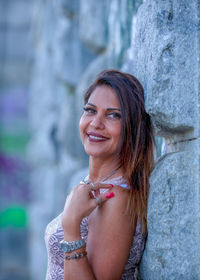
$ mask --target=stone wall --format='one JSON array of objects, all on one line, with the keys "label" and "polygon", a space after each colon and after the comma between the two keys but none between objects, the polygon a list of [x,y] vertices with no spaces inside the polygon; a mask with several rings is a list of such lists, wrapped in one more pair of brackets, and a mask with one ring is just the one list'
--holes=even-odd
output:
[{"label": "stone wall", "polygon": [[151,177],[151,190],[149,199],[148,222],[149,234],[141,265],[141,274],[143,279],[200,279],[200,207],[199,152],[199,132],[200,113],[199,108],[199,69],[200,47],[199,42],[200,34],[199,23],[200,1],[146,1],[139,9],[137,16],[135,41],[139,44],[132,49],[137,58],[135,75],[144,80],[146,91],[146,106],[153,118],[157,129],[157,133],[165,138],[167,154],[161,159]]},{"label": "stone wall", "polygon": [[151,178],[151,188],[149,200],[148,223],[149,233],[145,250],[140,267],[140,278],[145,279],[199,279],[200,270],[199,241],[200,234],[199,159],[199,19],[199,0],[185,1],[161,1],[151,0],[141,1],[123,0],[99,1],[89,0],[71,1],[65,0],[53,1],[41,0],[35,12],[34,28],[35,56],[35,65],[32,77],[30,105],[30,120],[32,132],[32,139],[29,146],[29,155],[33,168],[31,182],[35,202],[29,207],[32,214],[31,245],[32,274],[34,279],[44,279],[46,260],[43,236],[46,224],[62,210],[66,194],[87,172],[87,158],[82,149],[79,138],[78,123],[82,108],[82,94],[99,71],[108,68],[115,68],[132,73],[142,81],[145,89],[145,99],[147,110],[152,116],[156,129],[156,134],[163,137],[165,143],[164,154],[159,160]]}]

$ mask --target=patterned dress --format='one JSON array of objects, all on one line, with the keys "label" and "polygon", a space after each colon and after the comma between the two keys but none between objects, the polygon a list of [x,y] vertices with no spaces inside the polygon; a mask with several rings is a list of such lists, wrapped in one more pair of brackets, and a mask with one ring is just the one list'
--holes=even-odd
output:
[{"label": "patterned dress", "polygon": [[[64,239],[64,234],[61,223],[62,217],[62,213],[49,223],[46,229],[45,236],[45,241],[47,249],[48,257],[48,265],[47,269],[46,280],[64,280],[64,254],[61,250],[60,245],[60,241]],[[133,239],[128,259],[126,264],[122,275],[121,280],[130,280],[137,279],[137,268],[142,256],[143,250],[144,250],[145,238],[141,231],[141,226],[138,222],[136,229]],[[80,227],[81,235],[87,244],[88,226],[88,217],[84,217],[82,221]],[[111,183],[115,185],[119,185],[124,188],[128,188],[124,181],[122,177],[111,179],[104,182],[106,184]]]}]

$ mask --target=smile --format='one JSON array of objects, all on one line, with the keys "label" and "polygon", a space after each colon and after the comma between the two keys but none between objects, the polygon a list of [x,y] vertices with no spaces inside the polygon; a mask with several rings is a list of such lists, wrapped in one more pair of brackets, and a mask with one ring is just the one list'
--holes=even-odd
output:
[{"label": "smile", "polygon": [[103,141],[108,140],[108,138],[98,134],[94,133],[88,133],[89,140],[93,142]]}]

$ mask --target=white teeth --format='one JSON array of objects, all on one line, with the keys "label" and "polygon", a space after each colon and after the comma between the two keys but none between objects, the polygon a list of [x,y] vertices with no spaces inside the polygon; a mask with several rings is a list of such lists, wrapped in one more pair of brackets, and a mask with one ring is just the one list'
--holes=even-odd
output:
[{"label": "white teeth", "polygon": [[92,139],[99,140],[104,140],[105,138],[95,136],[91,135],[88,136]]}]

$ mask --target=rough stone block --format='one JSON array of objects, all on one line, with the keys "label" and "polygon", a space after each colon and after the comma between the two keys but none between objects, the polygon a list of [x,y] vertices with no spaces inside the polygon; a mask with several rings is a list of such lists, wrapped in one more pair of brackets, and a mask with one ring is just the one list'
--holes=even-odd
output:
[{"label": "rough stone block", "polygon": [[142,280],[163,280],[167,279],[174,280],[178,280],[199,279],[200,271],[200,245],[199,241],[200,233],[200,216],[199,193],[200,186],[199,179],[200,141],[196,140],[189,143],[185,143],[181,152],[176,152],[166,155],[157,165],[151,177],[151,183],[148,212],[148,237],[140,268]]},{"label": "rough stone block", "polygon": [[138,78],[142,80],[145,87],[146,97],[146,105],[149,112],[154,117],[154,121],[160,134],[166,135],[172,133],[191,132],[191,135],[195,136],[199,135],[199,122],[196,117],[199,116],[197,87],[198,73],[199,47],[196,40],[199,36],[198,10],[196,5],[197,1],[178,1],[174,2],[168,1],[145,1],[140,7],[137,15],[133,32],[134,34],[132,50],[133,60],[132,71]]}]

